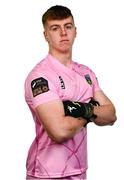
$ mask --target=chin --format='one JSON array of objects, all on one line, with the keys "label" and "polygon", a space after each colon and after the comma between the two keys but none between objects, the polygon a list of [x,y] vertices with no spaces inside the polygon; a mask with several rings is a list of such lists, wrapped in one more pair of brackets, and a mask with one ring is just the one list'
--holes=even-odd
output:
[{"label": "chin", "polygon": [[71,51],[68,49],[64,49],[59,51],[62,53],[69,53]]},{"label": "chin", "polygon": [[66,47],[62,47],[59,49],[61,52],[65,52],[66,54],[66,52],[70,52],[70,49],[72,48],[68,47],[64,46]]}]

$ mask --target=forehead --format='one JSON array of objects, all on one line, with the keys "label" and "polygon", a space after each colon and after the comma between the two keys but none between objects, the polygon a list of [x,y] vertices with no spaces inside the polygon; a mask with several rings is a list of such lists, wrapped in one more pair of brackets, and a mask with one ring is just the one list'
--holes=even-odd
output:
[{"label": "forehead", "polygon": [[50,27],[50,26],[57,25],[64,25],[69,23],[70,24],[74,24],[74,21],[72,17],[71,16],[65,19],[59,20],[48,20],[46,24],[46,25]]}]

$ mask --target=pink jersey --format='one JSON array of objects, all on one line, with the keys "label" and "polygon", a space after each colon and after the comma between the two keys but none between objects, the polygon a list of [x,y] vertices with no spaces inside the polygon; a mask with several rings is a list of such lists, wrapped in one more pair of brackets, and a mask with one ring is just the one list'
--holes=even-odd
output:
[{"label": "pink jersey", "polygon": [[62,101],[67,100],[83,102],[89,102],[90,98],[93,97],[94,92],[100,90],[95,74],[87,67],[83,65],[76,63],[72,61],[71,66],[67,67],[62,64],[56,59],[49,54],[47,57],[35,66],[28,76],[25,83],[25,98],[28,105],[32,113],[33,118],[36,126],[36,137],[31,146],[28,154],[27,163],[26,168],[27,166],[27,175],[36,177],[41,178],[51,178],[64,177],[79,174],[86,172],[87,166],[87,130],[88,129],[84,128],[71,139],[63,143],[59,144],[55,143],[54,141],[49,138],[47,133],[37,118],[35,114],[35,109],[38,105],[49,102],[49,101],[62,100]]}]

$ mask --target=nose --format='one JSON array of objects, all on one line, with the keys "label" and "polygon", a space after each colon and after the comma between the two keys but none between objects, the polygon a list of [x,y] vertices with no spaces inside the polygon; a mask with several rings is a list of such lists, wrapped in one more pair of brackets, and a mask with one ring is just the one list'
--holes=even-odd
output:
[{"label": "nose", "polygon": [[67,35],[66,29],[63,27],[61,27],[60,32],[61,36]]}]

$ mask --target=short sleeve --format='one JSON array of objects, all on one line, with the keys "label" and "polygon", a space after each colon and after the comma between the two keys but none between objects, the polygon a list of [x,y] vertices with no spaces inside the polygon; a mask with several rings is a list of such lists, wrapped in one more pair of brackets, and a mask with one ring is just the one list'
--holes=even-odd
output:
[{"label": "short sleeve", "polygon": [[60,99],[58,93],[57,94],[57,89],[53,83],[47,78],[43,76],[39,76],[41,77],[35,77],[27,79],[25,85],[25,96],[27,103],[31,105],[34,108],[36,108],[38,105],[46,103],[50,101],[57,100],[59,100]]}]

